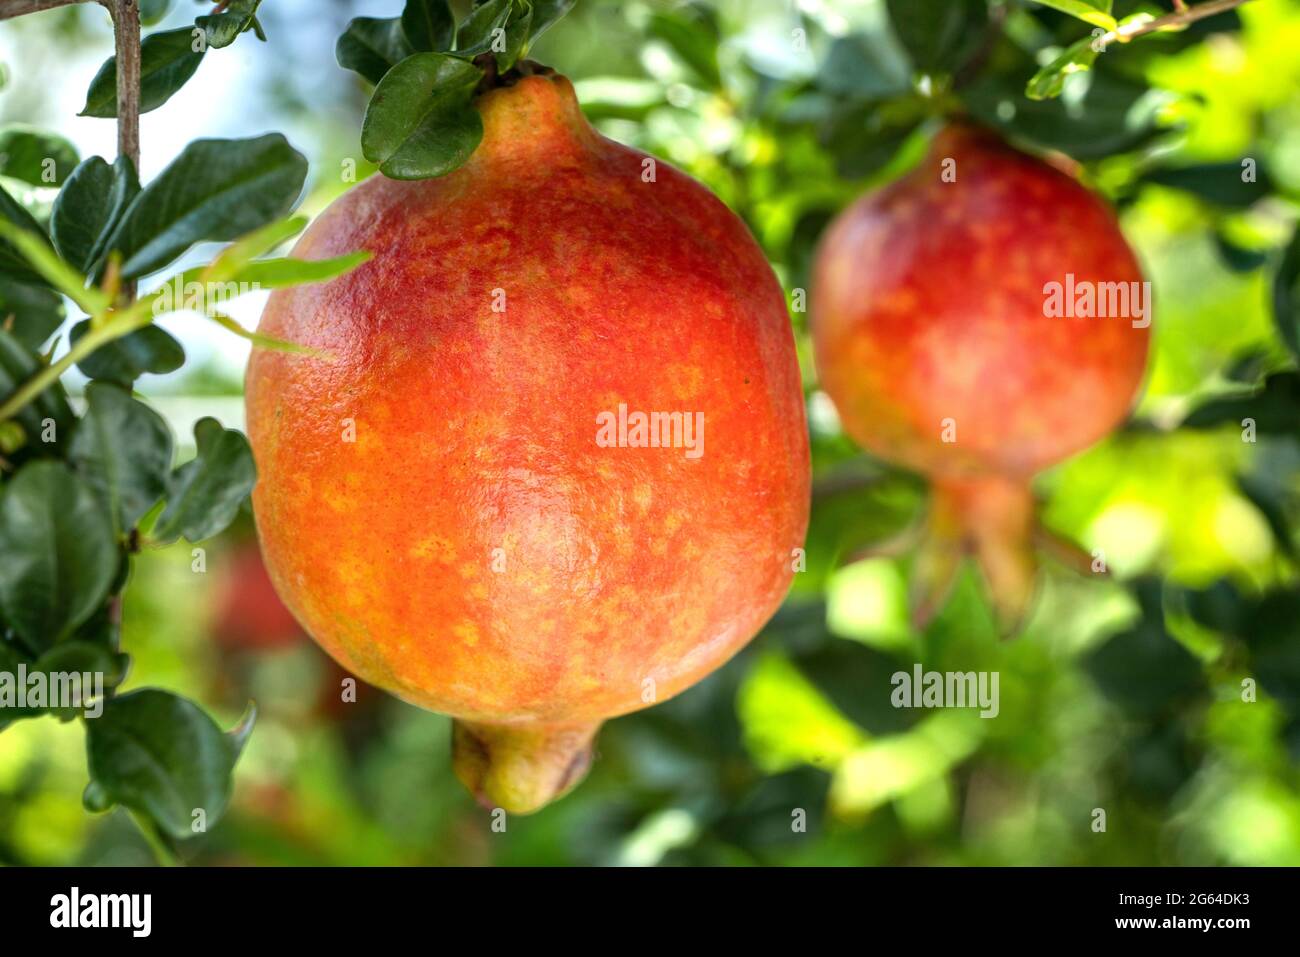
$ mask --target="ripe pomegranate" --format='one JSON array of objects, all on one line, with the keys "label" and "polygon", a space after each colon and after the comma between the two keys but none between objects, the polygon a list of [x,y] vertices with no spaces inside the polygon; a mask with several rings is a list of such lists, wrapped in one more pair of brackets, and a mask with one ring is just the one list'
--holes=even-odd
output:
[{"label": "ripe pomegranate", "polygon": [[[817,253],[811,286],[811,322],[818,373],[849,435],[871,452],[929,476],[932,496],[927,539],[914,573],[914,611],[922,624],[940,605],[963,553],[972,552],[984,571],[1002,626],[1014,629],[1029,604],[1036,576],[1033,539],[1062,548],[1037,525],[1029,480],[1036,473],[1099,440],[1127,415],[1143,376],[1148,345],[1149,303],[1139,266],[1107,205],[1062,170],[1012,148],[991,131],[960,123],[940,131],[921,166],[899,180],[858,200],[831,225]],[[1087,290],[1092,290],[1094,315],[1088,317]]]},{"label": "ripe pomegranate", "polygon": [[[247,426],[261,476],[253,500],[266,562],[279,593],[312,636],[347,669],[414,704],[455,716],[454,770],[482,802],[522,814],[566,792],[584,775],[599,723],[677,694],[722,664],[751,638],[779,605],[791,579],[791,552],[803,543],[809,501],[809,454],[799,373],[782,290],[743,223],[693,179],[600,136],[587,124],[565,77],[533,75],[479,97],[485,135],[466,165],[443,178],[406,183],[374,176],[340,198],[305,232],[294,254],[310,259],[369,249],[373,260],[330,283],[275,292],[262,315],[260,331],[332,352],[335,361],[255,351],[247,375]],[[649,447],[640,413],[678,413],[677,447]]]}]

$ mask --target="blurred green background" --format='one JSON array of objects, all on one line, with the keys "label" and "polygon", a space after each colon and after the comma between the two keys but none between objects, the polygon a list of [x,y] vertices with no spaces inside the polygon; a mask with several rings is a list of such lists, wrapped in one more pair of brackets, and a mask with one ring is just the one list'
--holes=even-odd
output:
[{"label": "blurred green background", "polygon": [[[125,606],[124,647],[136,657],[126,689],[158,684],[195,698],[229,727],[253,697],[262,716],[239,767],[229,816],[181,851],[194,864],[1300,864],[1300,606],[1292,534],[1300,450],[1291,420],[1247,443],[1238,424],[1180,426],[1189,411],[1294,365],[1275,324],[1270,282],[1300,206],[1300,2],[1259,0],[1178,36],[1150,38],[1107,53],[1057,101],[1026,101],[1024,81],[1087,26],[1029,3],[993,4],[1003,28],[957,93],[968,110],[1039,147],[1055,146],[1083,162],[1082,175],[1112,198],[1155,287],[1154,347],[1145,396],[1127,428],[1040,479],[1048,525],[1105,554],[1115,578],[1086,580],[1049,564],[1032,621],[1017,640],[999,641],[977,579],[966,573],[950,606],[921,634],[907,624],[908,558],[845,562],[847,555],[904,527],[925,507],[923,484],[864,455],[840,434],[833,408],[816,387],[803,312],[792,313],[804,371],[816,473],[807,569],[765,632],[723,670],[673,701],[605,725],[591,778],[559,804],[497,832],[449,771],[449,721],[362,686],[357,704],[339,702],[340,670],[294,627],[265,581],[248,519],[208,546],[206,573],[192,572],[190,546],[148,551],[137,559]],[[823,227],[849,200],[914,163],[953,93],[910,74],[881,2],[833,0],[691,4],[583,0],[530,54],[573,78],[587,113],[607,135],[667,159],[705,182],[748,222],[793,297]],[[143,177],[155,175],[190,138],[281,131],[313,160],[305,211],[314,214],[345,188],[344,163],[355,157],[367,90],[333,61],[333,41],[352,16],[396,16],[400,0],[265,0],[260,15],[270,42],[248,39],[206,58],[195,81],[142,121]],[[123,811],[93,817],[80,806],[86,764],[81,729],[46,718],[16,723],[0,736],[0,864],[148,864],[154,856]],[[28,122],[64,133],[87,154],[114,155],[114,123],[74,116],[112,41],[104,10],[90,4],[0,24],[0,122]],[[182,374],[142,379],[140,388],[184,437],[203,413],[238,425],[245,344],[178,316],[164,322],[191,355]],[[1000,672],[1001,712],[894,710],[889,676],[918,662],[930,670]],[[1239,162],[1249,156],[1267,171],[1268,186],[1243,198],[1163,177],[1166,168]],[[195,5],[179,0],[160,26],[185,25]],[[251,326],[261,306],[251,295],[234,312]],[[1243,701],[1243,678],[1258,680],[1257,700]],[[1106,809],[1107,831],[1093,831],[1093,808]],[[1116,4],[1159,12],[1169,4]]]}]

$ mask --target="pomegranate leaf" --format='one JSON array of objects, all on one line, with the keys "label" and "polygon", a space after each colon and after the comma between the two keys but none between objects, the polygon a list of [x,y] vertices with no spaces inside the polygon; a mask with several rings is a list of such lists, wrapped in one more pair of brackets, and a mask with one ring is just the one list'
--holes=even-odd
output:
[{"label": "pomegranate leaf", "polygon": [[204,417],[194,427],[197,456],[173,472],[170,478],[166,506],[151,536],[161,542],[172,542],[180,535],[193,543],[207,539],[225,529],[235,517],[242,503],[251,491],[256,480],[256,470],[247,440],[241,432],[224,429],[214,418]]},{"label": "pomegranate leaf", "polygon": [[192,702],[157,689],[144,689],[115,697],[107,702],[100,718],[86,722],[88,763],[91,779],[86,806],[99,811],[117,803],[150,817],[165,834],[177,839],[193,836],[201,820],[204,829],[219,820],[226,808],[231,790],[231,776],[238,754],[238,741],[226,736],[209,716]]},{"label": "pomegranate leaf", "polygon": [[461,24],[458,31],[456,55],[462,57],[471,57],[486,52],[501,52],[492,48],[495,39],[504,44],[504,34],[495,34],[497,30],[504,30],[514,8],[514,0],[489,0],[474,9]]},{"label": "pomegranate leaf", "polygon": [[377,84],[392,67],[415,52],[404,34],[399,18],[381,19],[363,17],[352,19],[336,44],[336,60],[341,67],[354,71],[373,84]]},{"label": "pomegranate leaf", "polygon": [[235,41],[240,34],[251,28],[261,0],[232,0],[222,12],[196,18],[195,26],[204,31],[207,46],[214,48],[226,47]]},{"label": "pomegranate leaf", "polygon": [[43,650],[53,645],[90,617],[107,595],[121,561],[110,520],[90,486],[60,462],[44,460],[27,463],[7,485],[0,501],[0,607],[6,620],[31,647]]},{"label": "pomegranate leaf", "polygon": [[1111,14],[1112,0],[1035,0],[1040,4],[1068,14],[1097,27],[1112,30],[1117,26],[1117,21]]},{"label": "pomegranate leaf", "polygon": [[79,158],[76,148],[64,137],[19,124],[10,124],[0,130],[0,175],[21,180],[36,186],[61,186],[77,164]]},{"label": "pomegranate leaf", "polygon": [[407,0],[400,18],[402,32],[414,52],[442,52],[450,50],[454,44],[456,33],[455,20],[446,0]]},{"label": "pomegranate leaf", "polygon": [[888,0],[887,7],[894,32],[908,53],[917,69],[926,73],[954,73],[979,49],[988,19],[986,0]]},{"label": "pomegranate leaf", "polygon": [[[150,325],[103,345],[78,363],[78,369],[89,378],[103,380],[128,387],[143,374],[164,374],[174,371],[183,365],[185,357],[183,346],[161,327]],[[84,320],[74,325],[70,333],[71,342],[75,344],[89,329],[89,320]]]},{"label": "pomegranate leaf", "polygon": [[69,460],[106,504],[119,536],[132,528],[164,494],[172,462],[173,438],[169,427],[157,412],[131,397],[127,391],[109,383],[91,382],[86,389],[87,410],[77,426],[70,444]]},{"label": "pomegranate leaf", "polygon": [[[70,433],[74,419],[61,384],[53,384],[32,402],[22,408],[13,418],[23,429],[27,451],[57,454],[64,448],[63,441]],[[41,362],[34,353],[23,345],[10,333],[0,329],[0,396],[9,396],[40,369]],[[46,425],[52,422],[52,429]]]},{"label": "pomegranate leaf", "polygon": [[[142,40],[140,54],[141,63],[140,112],[144,113],[159,108],[192,77],[204,55],[204,49],[195,50],[194,28],[185,27],[151,34]],[[81,116],[112,118],[117,116],[116,84],[117,80],[116,59],[115,55],[106,61],[92,80]]]},{"label": "pomegranate leaf", "polygon": [[0,275],[0,327],[5,327],[18,343],[33,351],[38,351],[50,336],[63,322],[66,313],[61,296],[45,287],[13,280]]},{"label": "pomegranate leaf", "polygon": [[307,172],[307,160],[278,133],[249,139],[208,139],[191,142],[172,163],[135,197],[105,247],[122,253],[122,276],[128,279],[145,275],[166,265],[196,242],[231,240],[286,215],[301,191]]},{"label": "pomegranate leaf", "polygon": [[109,236],[140,189],[135,169],[129,157],[121,157],[111,166],[99,156],[92,156],[77,166],[68,178],[53,205],[50,226],[51,238],[56,251],[75,268],[84,273],[92,273],[100,259]]},{"label": "pomegranate leaf", "polygon": [[361,140],[364,157],[379,166],[381,172],[393,179],[421,179],[443,175],[463,165],[482,138],[482,120],[471,101],[482,72],[466,61],[447,54],[421,53],[408,57],[386,74],[374,92],[363,122]]}]

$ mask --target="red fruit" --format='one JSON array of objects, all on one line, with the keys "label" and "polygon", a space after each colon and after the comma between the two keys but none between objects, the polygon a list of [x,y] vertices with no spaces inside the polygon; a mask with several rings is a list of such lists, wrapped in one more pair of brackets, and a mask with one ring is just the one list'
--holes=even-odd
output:
[{"label": "red fruit", "polygon": [[277,594],[256,546],[251,543],[238,548],[224,561],[216,596],[212,633],[222,646],[233,649],[263,651],[293,646],[304,640],[302,629]]},{"label": "red fruit", "polygon": [[[803,543],[810,471],[799,374],[783,296],[767,262],[741,222],[702,186],[663,164],[599,136],[583,117],[563,77],[533,76],[486,94],[478,101],[485,137],[466,165],[442,179],[398,182],[375,176],[333,203],[298,243],[296,256],[322,258],[367,248],[375,258],[349,275],[272,295],[259,330],[334,354],[334,362],[265,351],[255,352],[246,379],[249,433],[261,476],[253,498],[263,550],[279,592],[314,638],[341,663],[367,681],[421,706],[454,715],[456,772],[484,802],[526,813],[570,789],[585,770],[599,723],[681,692],[732,656],[776,610],[791,579],[791,552]],[[631,412],[687,413],[677,438],[706,438],[699,455],[684,447],[607,447],[597,442],[603,415]],[[702,414],[704,433],[683,431]]]},{"label": "red fruit", "polygon": [[[990,131],[958,124],[939,133],[922,165],[899,181],[862,198],[835,220],[818,251],[812,283],[812,328],[819,376],[850,435],[872,452],[932,478],[931,545],[918,564],[923,619],[934,610],[963,550],[974,551],[986,574],[1005,624],[1018,620],[1032,593],[1036,565],[1028,542],[1038,531],[1028,482],[1033,474],[1096,442],[1126,417],[1142,379],[1148,345],[1149,302],[1138,264],[1106,203],[1057,168],[1013,149]],[[1128,314],[1083,318],[1087,305],[1069,294],[1090,289],[1105,296],[1104,309]],[[1067,297],[1076,315],[1048,314]]]}]

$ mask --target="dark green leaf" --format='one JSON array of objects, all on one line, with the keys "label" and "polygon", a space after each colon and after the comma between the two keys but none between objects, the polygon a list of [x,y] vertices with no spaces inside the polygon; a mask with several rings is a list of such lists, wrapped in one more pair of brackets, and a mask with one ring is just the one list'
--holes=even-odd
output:
[{"label": "dark green leaf", "polygon": [[1300,427],[1300,374],[1293,372],[1281,372],[1269,376],[1261,389],[1251,396],[1227,396],[1210,400],[1189,413],[1182,423],[1182,428],[1199,429],[1232,425],[1242,429],[1244,420],[1252,419],[1257,433],[1269,435],[1295,435]]},{"label": "dark green leaf", "polygon": [[120,683],[125,677],[129,662],[129,656],[117,653],[102,645],[83,641],[71,640],[62,642],[46,651],[29,667],[29,671],[39,671],[51,676],[58,675],[100,675],[101,688],[95,689],[92,677],[90,685],[82,682],[82,704],[78,707],[50,708],[68,718],[83,714],[98,691],[105,694]]},{"label": "dark green leaf", "polygon": [[23,125],[13,124],[0,129],[0,175],[21,180],[36,186],[57,186],[62,184],[78,163],[77,149],[64,137]]},{"label": "dark green leaf", "polygon": [[722,82],[717,59],[717,48],[720,41],[720,33],[716,15],[712,9],[700,3],[688,3],[671,10],[652,14],[648,23],[648,33],[669,47],[678,58],[709,88],[719,88]]},{"label": "dark green leaf", "polygon": [[194,427],[198,456],[174,472],[169,483],[166,508],[153,532],[153,538],[166,542],[183,535],[190,542],[202,541],[224,530],[235,517],[244,499],[251,491],[256,480],[256,470],[246,438],[238,431],[225,429],[213,418],[203,418]]},{"label": "dark green leaf", "polygon": [[375,90],[364,118],[361,138],[363,154],[387,176],[397,179],[420,179],[443,175],[463,165],[482,138],[482,120],[471,100],[482,74],[476,66],[447,54],[423,53],[408,57],[389,72]]},{"label": "dark green leaf", "polygon": [[572,9],[577,0],[534,0],[529,42],[529,47],[555,23]]},{"label": "dark green leaf", "polygon": [[1175,168],[1153,170],[1142,177],[1142,182],[1156,184],[1189,192],[1208,202],[1225,207],[1240,208],[1248,207],[1274,192],[1274,186],[1263,169],[1252,163],[1248,166],[1238,162],[1222,162]]},{"label": "dark green leaf", "polygon": [[888,98],[908,92],[911,88],[910,70],[905,58],[899,49],[882,34],[854,34],[835,39],[818,75],[817,83],[821,89],[833,93],[870,99]]},{"label": "dark green leaf", "polygon": [[164,495],[172,464],[173,439],[166,422],[153,410],[116,385],[93,381],[86,389],[87,409],[77,426],[69,451],[69,459],[103,500],[114,518],[119,536],[134,527],[140,518]]},{"label": "dark green leaf", "polygon": [[[17,280],[47,285],[42,277],[31,268],[26,259],[7,241],[0,238],[0,274]],[[24,207],[15,200],[4,188],[0,185],[0,216],[22,229],[43,237],[46,232]]]},{"label": "dark green leaf", "polygon": [[391,68],[414,52],[405,36],[400,19],[357,18],[352,20],[336,43],[336,59],[340,66],[358,73],[373,84],[377,84]]},{"label": "dark green leaf", "polygon": [[153,25],[163,20],[171,8],[172,0],[140,0],[139,4],[140,16],[143,25]]},{"label": "dark green leaf", "polygon": [[[187,82],[197,69],[204,54],[203,50],[195,50],[195,28],[187,27],[155,33],[144,38],[141,45],[140,113],[145,113],[160,107]],[[79,115],[106,118],[117,117],[116,84],[116,56],[107,60],[91,82],[85,106]]]},{"label": "dark green leaf", "polygon": [[109,519],[91,488],[61,462],[44,460],[27,463],[7,485],[0,503],[0,609],[13,628],[36,649],[47,649],[89,617],[104,599],[117,571],[120,557]]},{"label": "dark green leaf", "polygon": [[457,34],[457,56],[470,57],[491,50],[494,39],[501,37],[504,41],[504,34],[495,34],[497,30],[504,30],[513,8],[513,0],[490,0],[473,9],[461,24]]},{"label": "dark green leaf", "polygon": [[1143,618],[1135,627],[1112,637],[1085,658],[1084,667],[1105,695],[1129,713],[1138,716],[1152,716],[1205,691],[1205,683],[1198,660],[1166,631],[1160,601],[1160,583],[1153,580],[1138,583],[1139,599],[1143,608]]},{"label": "dark green leaf", "polygon": [[955,73],[981,45],[988,20],[986,0],[888,0],[887,5],[893,29],[918,70],[927,73]]},{"label": "dark green leaf", "polygon": [[1275,325],[1281,337],[1294,356],[1300,357],[1300,229],[1298,229],[1284,252],[1273,280],[1271,293]]},{"label": "dark green leaf", "polygon": [[402,31],[413,52],[445,52],[450,50],[454,43],[456,31],[455,20],[446,0],[407,0],[400,19]]},{"label": "dark green leaf", "polygon": [[0,276],[0,330],[8,331],[18,342],[33,352],[38,352],[64,319],[65,311],[62,298],[54,291],[44,287],[16,281]]},{"label": "dark green leaf", "polygon": [[503,46],[504,49],[496,50],[494,56],[499,73],[505,73],[512,69],[521,56],[527,45],[530,32],[533,12],[530,5],[516,5],[514,13],[509,20],[505,29],[504,42],[494,46]]},{"label": "dark green leaf", "polygon": [[231,776],[237,756],[235,745],[202,710],[190,701],[156,689],[145,689],[113,698],[106,705],[102,717],[86,722],[88,767],[95,790],[87,805],[102,807],[116,802],[150,817],[166,834],[178,839],[194,835],[195,811],[202,811],[206,827],[215,824],[225,811],[231,788]]},{"label": "dark green leaf", "polygon": [[198,241],[228,241],[284,216],[291,209],[301,190],[307,173],[307,161],[279,133],[243,140],[195,140],[133,200],[106,247],[122,254],[122,275],[132,279],[161,268]]},{"label": "dark green leaf", "polygon": [[121,157],[111,166],[99,156],[87,158],[76,168],[55,200],[51,217],[51,239],[56,250],[71,266],[88,275],[94,271],[111,233],[139,191],[140,185],[130,157]]},{"label": "dark green leaf", "polygon": [[[128,387],[143,374],[167,374],[183,366],[185,356],[182,346],[166,331],[155,325],[149,325],[103,346],[78,363],[79,370],[89,378],[111,382]],[[74,345],[89,329],[89,320],[84,320],[73,326],[69,336]]]},{"label": "dark green leaf", "polygon": [[[24,431],[27,449],[38,449],[58,455],[66,446],[74,420],[62,384],[54,383],[17,413],[15,419]],[[41,363],[33,351],[22,344],[12,335],[0,329],[0,398],[7,398],[40,369]]]},{"label": "dark green leaf", "polygon": [[233,0],[222,12],[196,18],[195,25],[204,31],[207,47],[223,48],[234,42],[240,34],[251,27],[261,0]]}]

